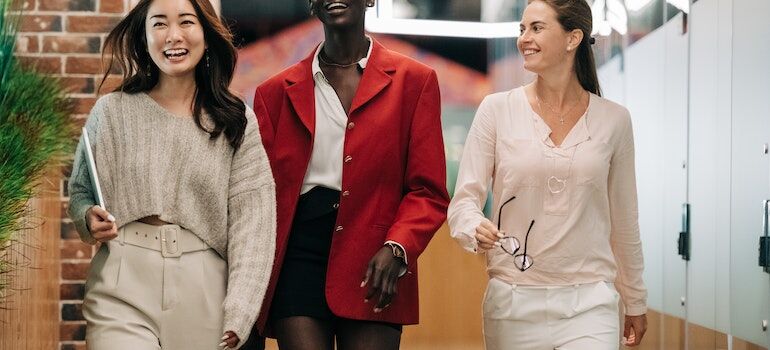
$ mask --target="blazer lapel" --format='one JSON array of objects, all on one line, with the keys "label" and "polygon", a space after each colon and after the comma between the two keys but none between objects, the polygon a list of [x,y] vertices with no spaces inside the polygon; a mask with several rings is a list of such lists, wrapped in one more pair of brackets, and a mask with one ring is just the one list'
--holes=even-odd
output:
[{"label": "blazer lapel", "polygon": [[349,114],[351,114],[356,110],[364,105],[376,96],[391,83],[392,79],[390,73],[394,72],[396,68],[392,65],[389,52],[380,44],[376,40],[372,39],[373,46],[371,55],[353,100]]},{"label": "blazer lapel", "polygon": [[302,61],[286,76],[285,80],[287,84],[286,92],[295,111],[302,123],[312,135],[314,134],[315,122],[315,107],[314,84],[311,67],[315,48],[310,56]]}]

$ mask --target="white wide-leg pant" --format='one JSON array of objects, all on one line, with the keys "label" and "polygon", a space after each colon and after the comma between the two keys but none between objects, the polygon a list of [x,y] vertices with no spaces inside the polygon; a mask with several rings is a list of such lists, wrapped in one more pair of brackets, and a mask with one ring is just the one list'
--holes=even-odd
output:
[{"label": "white wide-leg pant", "polygon": [[226,262],[212,249],[191,232],[172,225],[158,227],[134,222],[126,225],[119,230],[119,237],[102,245],[93,260],[86,285],[86,293],[83,305],[83,313],[87,322],[86,341],[88,350],[175,350],[179,349],[210,350],[219,349],[218,344],[223,333],[223,301],[226,293],[227,273]]},{"label": "white wide-leg pant", "polygon": [[520,286],[508,284],[498,279],[492,278],[488,284],[483,303],[483,327],[486,350],[619,350],[620,342],[619,295],[612,284],[600,282],[571,286]]}]

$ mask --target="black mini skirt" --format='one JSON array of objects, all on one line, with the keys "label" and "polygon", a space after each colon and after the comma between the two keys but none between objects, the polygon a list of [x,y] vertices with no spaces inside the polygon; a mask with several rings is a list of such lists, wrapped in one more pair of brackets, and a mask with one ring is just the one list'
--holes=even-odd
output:
[{"label": "black mini skirt", "polygon": [[[325,292],[326,274],[332,238],[336,221],[340,192],[322,187],[315,187],[299,198],[284,259],[279,276],[268,319],[271,324],[283,318],[298,316],[310,317],[326,322],[332,329],[342,319],[331,311],[326,300]],[[382,324],[401,332],[403,325],[372,321],[361,321]]]},{"label": "black mini skirt", "polygon": [[340,195],[339,191],[321,187],[314,187],[299,199],[278,281],[269,314],[269,320],[273,322],[282,318],[296,316],[305,316],[332,321],[335,317],[325,300],[325,283],[327,266]]}]

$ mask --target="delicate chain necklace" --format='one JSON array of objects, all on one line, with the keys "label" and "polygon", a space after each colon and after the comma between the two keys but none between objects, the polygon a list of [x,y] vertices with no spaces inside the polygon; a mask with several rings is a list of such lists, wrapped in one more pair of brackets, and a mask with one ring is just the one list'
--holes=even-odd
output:
[{"label": "delicate chain necklace", "polygon": [[320,51],[318,55],[319,60],[324,64],[328,66],[330,66],[342,68],[347,68],[356,65],[360,62],[360,59],[352,63],[346,64],[341,64],[330,62],[323,58],[323,51]]},{"label": "delicate chain necklace", "polygon": [[582,99],[582,96],[579,96],[578,100],[574,103],[572,107],[566,112],[562,114],[558,113],[548,102],[540,99],[539,96],[535,90],[535,95],[538,105],[539,109],[542,111],[543,109],[541,103],[541,101],[546,104],[546,105],[550,111],[554,114],[558,116],[561,125],[564,125],[565,121],[564,120],[566,115],[567,115],[571,112],[572,112]]}]

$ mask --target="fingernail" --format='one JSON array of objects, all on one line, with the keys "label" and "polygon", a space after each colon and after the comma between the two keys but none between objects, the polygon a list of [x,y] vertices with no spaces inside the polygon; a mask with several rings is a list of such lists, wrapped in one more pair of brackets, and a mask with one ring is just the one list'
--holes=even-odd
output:
[{"label": "fingernail", "polygon": [[505,237],[504,234],[498,232],[497,235],[498,238],[502,238]]},{"label": "fingernail", "polygon": [[115,217],[111,214],[109,215],[108,216],[108,221],[114,222],[115,221]]},{"label": "fingernail", "polygon": [[225,346],[228,344],[225,342],[223,342],[218,345],[219,346]]},{"label": "fingernail", "polygon": [[499,247],[499,246],[503,245],[499,242],[494,242],[494,245]]},{"label": "fingernail", "polygon": [[379,313],[383,310],[380,308],[375,308],[374,311],[375,313]]},{"label": "fingernail", "polygon": [[364,299],[364,302],[367,303],[368,303],[369,300],[368,299]]},{"label": "fingernail", "polygon": [[229,338],[229,335],[224,335],[221,339],[221,340],[225,340]]},{"label": "fingernail", "polygon": [[364,287],[366,284],[365,280],[364,282],[363,280],[360,285],[360,287]]}]

